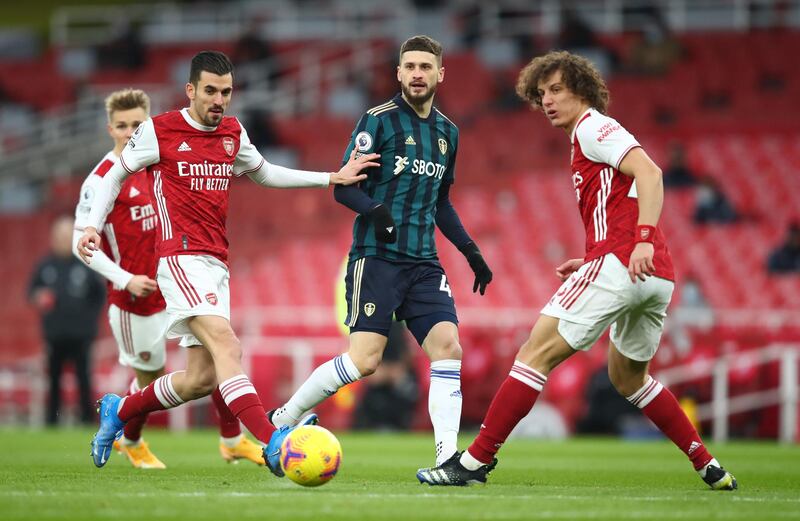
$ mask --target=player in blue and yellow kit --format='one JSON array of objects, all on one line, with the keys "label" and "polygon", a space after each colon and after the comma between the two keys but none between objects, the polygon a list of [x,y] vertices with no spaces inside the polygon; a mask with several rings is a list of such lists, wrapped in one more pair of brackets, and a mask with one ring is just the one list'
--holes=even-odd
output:
[{"label": "player in blue and yellow kit", "polygon": [[347,159],[355,148],[357,154],[380,153],[381,166],[368,170],[368,178],[356,186],[334,192],[337,201],[357,212],[345,283],[348,308],[346,324],[350,329],[350,350],[320,366],[285,405],[272,413],[271,418],[276,426],[291,425],[306,412],[345,385],[372,374],[380,363],[393,317],[403,320],[431,360],[429,411],[434,429],[437,465],[444,462],[456,452],[461,410],[460,374],[462,351],[459,343],[455,305],[445,273],[438,260],[434,236],[435,226],[464,254],[475,274],[473,289],[483,294],[493,275],[477,247],[464,229],[449,199],[450,188],[454,181],[456,155],[458,148],[458,128],[432,104],[437,85],[444,80],[441,44],[426,36],[414,36],[401,46],[397,76],[402,91],[388,102],[368,110],[359,121],[345,154]]}]

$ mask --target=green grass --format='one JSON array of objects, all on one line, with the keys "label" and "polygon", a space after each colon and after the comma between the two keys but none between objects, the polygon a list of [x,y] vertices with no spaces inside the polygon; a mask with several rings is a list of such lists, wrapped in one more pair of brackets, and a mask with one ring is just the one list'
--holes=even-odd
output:
[{"label": "green grass", "polygon": [[2,520],[93,519],[194,520],[257,519],[315,520],[356,519],[406,520],[529,519],[726,519],[800,519],[800,448],[766,443],[733,443],[711,448],[715,454],[737,476],[741,488],[735,492],[712,492],[701,482],[681,454],[668,442],[627,442],[611,439],[576,439],[560,442],[513,440],[500,453],[500,463],[487,486],[462,489],[428,487],[415,483],[415,468],[428,464],[433,454],[430,435],[341,434],[345,460],[336,479],[319,489],[304,489],[251,464],[227,465],[217,453],[215,432],[207,431],[176,434],[153,430],[146,433],[152,448],[170,468],[163,471],[137,471],[116,453],[104,469],[95,469],[89,456],[90,432],[77,430],[53,431],[0,430],[0,509]]}]

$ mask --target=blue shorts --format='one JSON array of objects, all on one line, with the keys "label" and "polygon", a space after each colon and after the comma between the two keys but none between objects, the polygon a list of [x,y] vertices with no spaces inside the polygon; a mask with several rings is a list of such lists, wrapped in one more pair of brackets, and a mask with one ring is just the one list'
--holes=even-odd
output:
[{"label": "blue shorts", "polygon": [[443,269],[437,260],[423,261],[394,261],[372,256],[350,261],[345,279],[348,311],[345,321],[351,332],[363,331],[374,332],[388,336],[394,316],[398,321],[405,320],[409,329],[421,345],[431,328],[438,322],[447,321],[458,324],[454,301]]}]

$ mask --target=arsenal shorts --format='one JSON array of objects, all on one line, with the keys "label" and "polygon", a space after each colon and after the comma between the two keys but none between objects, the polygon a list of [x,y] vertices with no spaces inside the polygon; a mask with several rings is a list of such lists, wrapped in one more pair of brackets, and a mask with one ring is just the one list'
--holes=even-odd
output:
[{"label": "arsenal shorts", "polygon": [[166,356],[166,347],[165,334],[168,321],[168,316],[166,310],[147,316],[137,315],[121,309],[112,303],[108,311],[109,320],[112,332],[119,349],[119,361],[121,365],[144,371],[157,371],[165,366]]},{"label": "arsenal shorts", "polygon": [[621,353],[632,360],[649,361],[655,354],[661,339],[666,311],[671,299],[674,283],[668,280],[656,277],[649,277],[644,281],[631,282],[627,269],[614,254],[610,253],[585,264],[566,281],[540,313],[559,319],[558,331],[572,348],[578,350],[588,350],[610,326],[610,339]]},{"label": "arsenal shorts", "polygon": [[230,320],[230,305],[229,272],[227,266],[216,258],[205,255],[181,255],[164,257],[159,260],[157,281],[167,305],[168,323],[166,330],[166,338],[181,338],[180,345],[186,347],[201,345],[197,338],[193,336],[187,324],[187,319],[197,316],[215,315]]}]

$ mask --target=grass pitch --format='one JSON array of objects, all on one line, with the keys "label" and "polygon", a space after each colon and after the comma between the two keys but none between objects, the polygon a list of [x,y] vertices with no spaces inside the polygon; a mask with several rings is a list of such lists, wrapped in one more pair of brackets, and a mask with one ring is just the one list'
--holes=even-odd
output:
[{"label": "grass pitch", "polygon": [[[741,489],[734,492],[711,492],[694,473],[683,455],[667,442],[626,442],[613,439],[575,439],[559,442],[512,440],[500,452],[500,463],[487,486],[462,489],[429,487],[416,483],[415,469],[432,461],[432,435],[340,434],[345,456],[338,477],[318,489],[304,489],[247,462],[232,466],[223,462],[217,452],[217,434],[212,431],[194,431],[180,435],[152,429],[145,434],[153,450],[168,465],[168,470],[135,470],[116,453],[104,469],[96,469],[91,462],[88,443],[92,432],[77,430],[51,431],[0,430],[0,520],[77,520],[116,519],[218,521],[230,519],[341,520],[377,519],[381,520],[558,519],[658,520],[663,519],[800,519],[800,447],[763,443],[731,443],[710,449],[737,477]],[[462,448],[472,437],[463,437]]]}]

